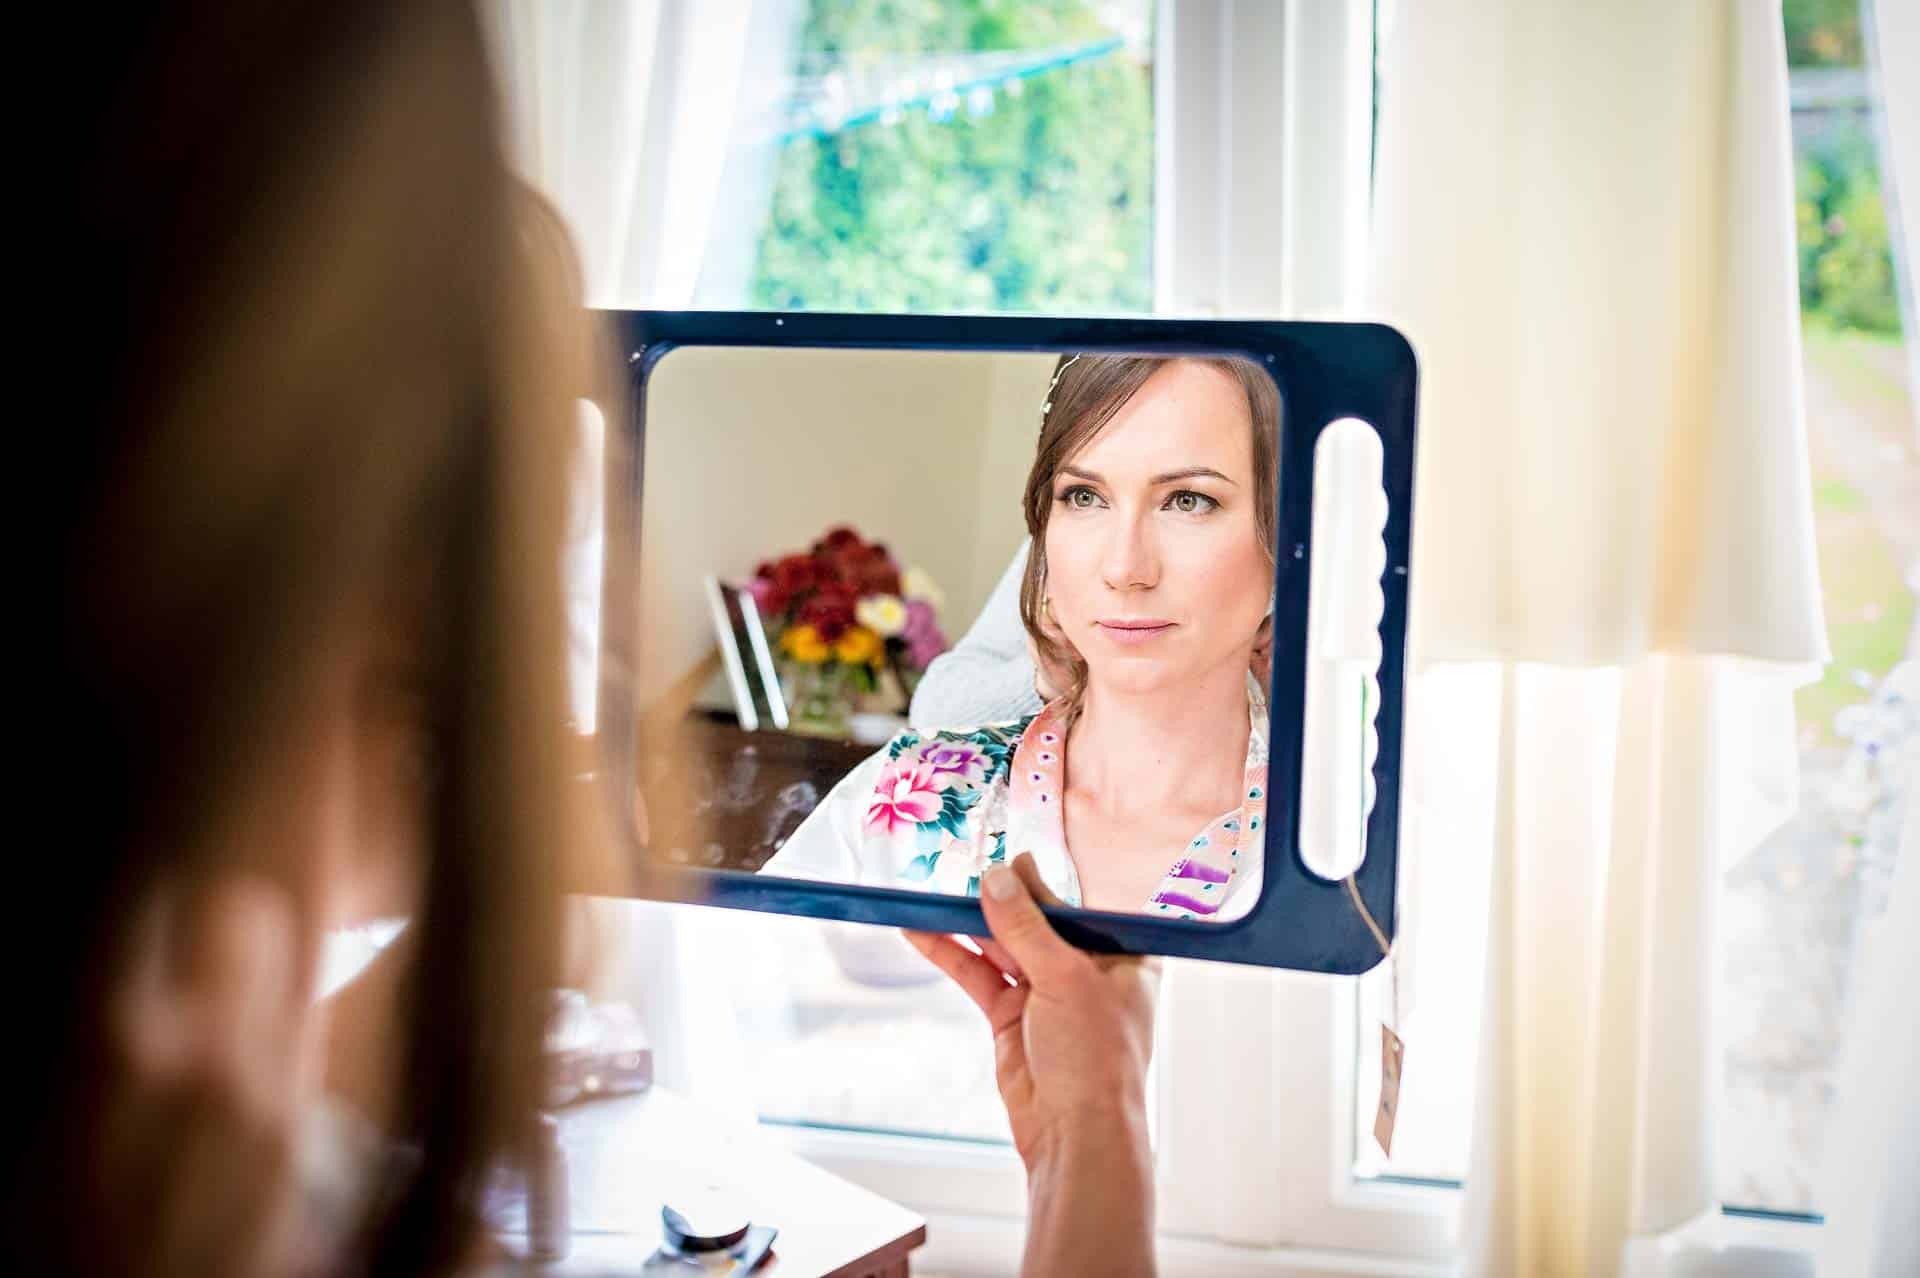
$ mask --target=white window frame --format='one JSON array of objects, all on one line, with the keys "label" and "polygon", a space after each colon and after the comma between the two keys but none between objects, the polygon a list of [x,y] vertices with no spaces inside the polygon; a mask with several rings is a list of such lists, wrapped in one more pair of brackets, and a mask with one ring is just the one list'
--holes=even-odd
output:
[{"label": "white window frame", "polygon": [[[1458,1194],[1442,1189],[1357,1182],[1352,1178],[1353,980],[1191,963],[1169,966],[1155,1072],[1160,1264],[1165,1274],[1436,1274],[1446,1272]],[[1371,0],[1160,0],[1156,57],[1155,311],[1169,315],[1335,318],[1350,313],[1360,285],[1370,184],[1373,8]],[[934,1225],[919,1262],[944,1273],[1005,1273],[1017,1270],[1026,1208],[1023,1172],[1008,1148],[878,1134],[781,1128],[792,1148],[811,1160],[925,1214]],[[1172,1122],[1171,1098],[1188,1078],[1218,1095],[1221,1061],[1230,1061],[1241,1102],[1197,1128],[1188,1107]]]},{"label": "white window frame", "polygon": [[[1449,1273],[1458,1244],[1459,1190],[1447,1186],[1361,1180],[1353,1176],[1358,980],[1183,962],[1169,965],[1155,1071],[1158,1261],[1169,1276],[1443,1275]],[[1167,315],[1328,319],[1353,315],[1362,289],[1371,184],[1374,0],[1159,0],[1156,59],[1155,312]],[[955,1275],[1016,1272],[1025,1232],[1024,1174],[1007,1147],[882,1134],[774,1126],[803,1157],[926,1215],[930,1239],[916,1263]],[[1662,1270],[1682,1271],[1730,1245],[1812,1255],[1820,1228],[1811,1222],[1727,1216],[1715,1211],[1662,1238]],[[1196,1126],[1190,1104],[1171,1122],[1171,1099],[1187,1083],[1246,1098]]]},{"label": "white window frame", "polygon": [[[1169,965],[1155,1079],[1160,1267],[1168,1275],[1439,1275],[1450,1271],[1461,1195],[1456,1189],[1354,1178],[1358,981],[1185,963]],[[1156,55],[1155,310],[1164,315],[1338,318],[1352,315],[1362,287],[1370,188],[1374,0],[1159,0]],[[1024,1175],[1011,1149],[991,1144],[768,1124],[804,1157],[928,1216],[931,1237],[918,1262],[942,1273],[1015,1272],[1025,1233]],[[1738,1246],[1811,1256],[1822,1233],[1816,1222],[1712,1212],[1660,1239],[1665,1269],[1707,1274],[1716,1251]],[[625,945],[607,993],[630,999],[664,1029],[695,1014],[674,999],[676,930],[627,918],[608,927]],[[1189,1105],[1172,1122],[1171,1100],[1187,1082],[1241,1100],[1197,1125]],[[745,1081],[712,1059],[682,1069],[732,1099],[745,1094]],[[614,901],[616,914],[673,908]]]}]

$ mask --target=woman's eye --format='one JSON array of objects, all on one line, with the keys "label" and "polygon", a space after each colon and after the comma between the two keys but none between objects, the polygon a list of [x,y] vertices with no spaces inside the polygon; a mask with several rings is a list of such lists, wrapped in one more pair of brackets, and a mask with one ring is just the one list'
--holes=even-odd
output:
[{"label": "woman's eye", "polygon": [[1198,514],[1217,508],[1218,502],[1204,494],[1189,490],[1182,490],[1171,495],[1168,500],[1169,507],[1181,513]]},{"label": "woman's eye", "polygon": [[1089,509],[1099,504],[1098,496],[1089,488],[1079,484],[1064,491],[1058,500],[1071,509]]}]

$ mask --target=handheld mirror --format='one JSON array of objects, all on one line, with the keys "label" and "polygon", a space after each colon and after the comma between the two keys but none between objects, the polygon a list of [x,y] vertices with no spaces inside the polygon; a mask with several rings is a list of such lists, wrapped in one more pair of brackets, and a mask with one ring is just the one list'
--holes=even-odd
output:
[{"label": "handheld mirror", "polygon": [[605,406],[600,526],[599,637],[590,731],[597,779],[620,827],[637,896],[980,935],[980,879],[995,864],[1028,852],[1059,905],[1054,922],[1080,945],[1338,973],[1373,967],[1393,935],[1416,372],[1410,346],[1390,328],[1361,324],[692,312],[606,312],[631,375],[627,403]]}]

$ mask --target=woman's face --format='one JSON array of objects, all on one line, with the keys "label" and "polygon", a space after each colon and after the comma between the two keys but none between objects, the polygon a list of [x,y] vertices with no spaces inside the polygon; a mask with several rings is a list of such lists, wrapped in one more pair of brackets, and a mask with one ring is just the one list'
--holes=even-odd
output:
[{"label": "woman's face", "polygon": [[1270,594],[1271,567],[1259,541],[1253,480],[1252,423],[1245,392],[1233,375],[1206,364],[1181,359],[1160,367],[1085,447],[1067,460],[1055,477],[1045,540],[1047,563],[1046,593],[1054,623],[1089,666],[1089,684],[1132,694],[1176,688],[1228,667],[1244,670]]}]

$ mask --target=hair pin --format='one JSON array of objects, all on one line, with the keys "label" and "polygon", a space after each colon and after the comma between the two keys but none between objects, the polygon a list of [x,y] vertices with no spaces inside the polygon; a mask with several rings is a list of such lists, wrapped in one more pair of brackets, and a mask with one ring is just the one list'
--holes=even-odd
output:
[{"label": "hair pin", "polygon": [[1051,379],[1048,390],[1048,397],[1044,403],[1042,412],[1043,418],[1049,413],[1053,405],[1052,395],[1063,375],[1072,364],[1082,357],[1077,352],[1060,365]]}]

